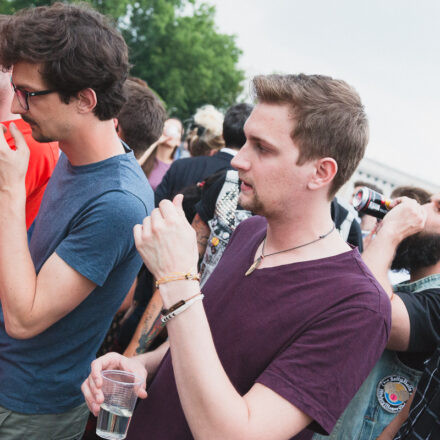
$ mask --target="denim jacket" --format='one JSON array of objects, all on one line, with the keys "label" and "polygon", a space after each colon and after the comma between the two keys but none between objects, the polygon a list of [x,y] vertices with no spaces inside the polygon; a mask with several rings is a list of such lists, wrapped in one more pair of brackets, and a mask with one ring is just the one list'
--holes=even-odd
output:
[{"label": "denim jacket", "polygon": [[[400,361],[396,352],[385,350],[383,354],[342,415],[338,420],[330,436],[314,435],[313,440],[375,440],[403,407],[407,399],[417,385],[422,372],[407,366]],[[435,274],[413,282],[404,282],[394,286],[394,291],[410,293],[417,292],[427,289],[440,287],[440,274]]]}]

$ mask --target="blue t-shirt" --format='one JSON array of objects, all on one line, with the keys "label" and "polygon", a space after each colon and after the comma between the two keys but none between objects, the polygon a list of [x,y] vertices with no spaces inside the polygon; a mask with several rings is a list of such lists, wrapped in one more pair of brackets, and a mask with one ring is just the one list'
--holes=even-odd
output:
[{"label": "blue t-shirt", "polygon": [[[135,159],[133,153],[129,152],[95,163],[82,166],[72,166],[65,155],[61,156],[47,187],[36,222],[30,244],[30,251],[37,273],[46,261],[54,252],[70,266],[96,284],[96,288],[71,312],[37,336],[26,340],[19,340],[9,337],[5,330],[3,313],[0,308],[0,405],[14,411],[29,414],[62,413],[84,402],[80,389],[81,382],[88,376],[91,363],[117,310],[128,291],[141,265],[141,259],[135,248],[132,229],[135,224],[140,223],[153,209],[153,193],[144,174]],[[60,291],[59,295],[68,295],[69,292]]]}]

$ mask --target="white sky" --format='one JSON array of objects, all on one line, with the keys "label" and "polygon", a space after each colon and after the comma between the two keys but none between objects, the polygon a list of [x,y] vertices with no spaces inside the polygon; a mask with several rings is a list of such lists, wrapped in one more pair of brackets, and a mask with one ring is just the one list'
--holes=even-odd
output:
[{"label": "white sky", "polygon": [[440,184],[439,166],[440,158],[440,2],[436,0],[297,0],[205,0],[217,7],[216,22],[220,32],[237,35],[237,44],[244,51],[240,63],[249,78],[258,73],[321,73],[345,80],[357,89],[367,110],[370,122],[370,141],[366,155],[436,184]]}]

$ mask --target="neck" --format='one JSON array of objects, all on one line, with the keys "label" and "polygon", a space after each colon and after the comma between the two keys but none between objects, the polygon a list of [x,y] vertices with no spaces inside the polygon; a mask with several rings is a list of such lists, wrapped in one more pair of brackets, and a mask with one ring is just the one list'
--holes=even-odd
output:
[{"label": "neck", "polygon": [[[333,222],[331,218],[330,202],[313,203],[310,199],[303,207],[304,209],[297,207],[291,211],[290,215],[285,213],[277,218],[273,217],[268,218],[267,236],[265,250],[265,254],[271,253],[308,243],[329,232],[333,226]],[[338,254],[347,251],[349,247],[342,239],[336,230],[326,237],[308,246],[293,251],[297,256],[299,260],[305,255],[307,259],[318,258]]]},{"label": "neck", "polygon": [[77,166],[85,165],[98,162],[120,154],[123,154],[125,150],[117,134],[112,120],[102,121],[94,121],[72,130],[72,137],[59,141],[60,148],[66,155],[72,165]]},{"label": "neck", "polygon": [[156,152],[156,158],[161,161],[165,163],[170,163],[173,161],[172,157],[172,153],[173,149],[165,145],[158,145]]},{"label": "neck", "polygon": [[422,268],[412,271],[411,270],[410,277],[410,282],[414,282],[431,275],[440,274],[440,261],[434,265]]}]

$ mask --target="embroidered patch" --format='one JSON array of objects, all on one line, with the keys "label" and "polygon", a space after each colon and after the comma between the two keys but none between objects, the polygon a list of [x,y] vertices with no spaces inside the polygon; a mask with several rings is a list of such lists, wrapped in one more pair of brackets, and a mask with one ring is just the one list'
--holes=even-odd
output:
[{"label": "embroidered patch", "polygon": [[413,385],[405,377],[397,375],[391,375],[383,378],[378,384],[376,393],[379,404],[384,410],[390,413],[397,414],[401,410],[412,393],[414,389]]}]

